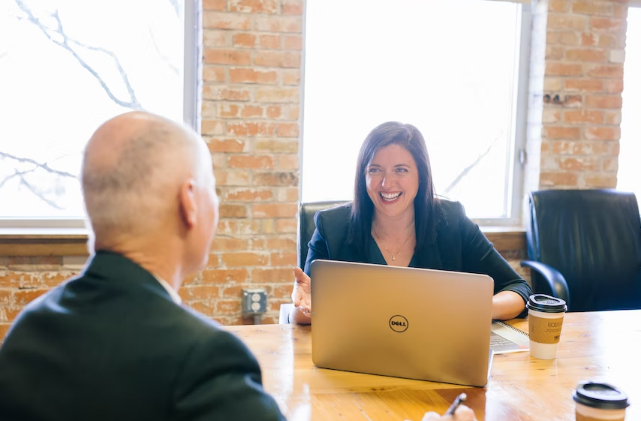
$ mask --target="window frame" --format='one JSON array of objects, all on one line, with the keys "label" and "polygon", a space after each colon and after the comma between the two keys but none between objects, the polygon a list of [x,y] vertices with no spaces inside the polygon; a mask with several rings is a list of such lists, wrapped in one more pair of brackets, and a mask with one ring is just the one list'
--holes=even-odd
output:
[{"label": "window frame", "polygon": [[[519,58],[514,62],[516,79],[514,88],[513,103],[514,104],[511,130],[513,138],[510,154],[512,158],[511,179],[506,185],[506,191],[510,208],[510,217],[500,218],[472,218],[479,226],[498,227],[519,227],[523,226],[522,215],[526,158],[527,121],[528,113],[528,102],[530,75],[532,12],[531,5],[525,1],[515,0],[482,0],[486,1],[504,1],[520,5],[521,17],[517,33],[520,33],[519,52]],[[301,108],[300,112],[301,124],[300,136],[301,142],[299,149],[300,169],[299,197],[303,198],[303,177],[305,138],[305,111],[304,102],[305,91],[304,87],[301,91]],[[303,58],[301,68],[301,78],[303,88],[305,80],[305,53],[303,50]],[[303,18],[304,26],[307,20],[306,12]]]},{"label": "window frame", "polygon": [[[197,40],[202,40],[202,0],[184,0],[183,7],[181,11],[182,15],[183,42],[184,46],[183,55],[183,121],[199,133],[201,117],[199,111],[201,102],[202,80],[202,64],[200,58],[202,54],[202,43]],[[0,230],[12,234],[17,230],[32,233],[66,230],[76,233],[83,233],[87,231],[86,218],[66,217],[36,218],[24,218],[16,217],[10,218],[0,217]]]}]

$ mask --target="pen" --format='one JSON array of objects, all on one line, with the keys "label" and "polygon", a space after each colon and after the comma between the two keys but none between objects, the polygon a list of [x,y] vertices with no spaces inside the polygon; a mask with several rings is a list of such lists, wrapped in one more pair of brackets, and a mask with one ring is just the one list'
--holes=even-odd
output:
[{"label": "pen", "polygon": [[444,415],[454,415],[455,412],[459,405],[465,401],[467,397],[465,393],[461,393],[455,400],[445,413]]}]

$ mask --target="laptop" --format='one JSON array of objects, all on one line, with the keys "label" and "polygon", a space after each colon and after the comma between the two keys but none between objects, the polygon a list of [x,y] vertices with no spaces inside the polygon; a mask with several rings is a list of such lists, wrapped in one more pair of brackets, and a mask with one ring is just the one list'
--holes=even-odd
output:
[{"label": "laptop", "polygon": [[312,293],[312,361],[317,366],[323,368],[481,387],[487,384],[492,358],[490,346],[491,312],[494,283],[492,278],[486,275],[347,262],[316,260],[311,263]]}]

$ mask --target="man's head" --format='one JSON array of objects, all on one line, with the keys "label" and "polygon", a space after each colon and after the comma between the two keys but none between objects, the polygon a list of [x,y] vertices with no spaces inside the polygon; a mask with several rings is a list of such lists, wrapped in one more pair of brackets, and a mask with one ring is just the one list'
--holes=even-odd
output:
[{"label": "man's head", "polygon": [[218,204],[210,154],[203,140],[193,131],[162,117],[143,112],[130,112],[111,119],[98,128],[89,141],[85,151],[82,170],[82,185],[86,209],[93,233],[95,250],[128,251],[132,248],[148,248],[156,250],[171,246],[173,252],[178,254],[182,270],[187,273],[198,270],[205,265],[218,220]]}]

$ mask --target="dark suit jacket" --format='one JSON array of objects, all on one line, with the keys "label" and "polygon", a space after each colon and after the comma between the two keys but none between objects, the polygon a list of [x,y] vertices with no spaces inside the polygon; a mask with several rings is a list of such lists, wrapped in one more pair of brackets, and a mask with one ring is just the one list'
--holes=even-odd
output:
[{"label": "dark suit jacket", "polygon": [[80,277],[71,280],[30,303],[18,317],[0,349],[0,420],[4,421],[201,420],[284,420],[275,401],[262,389],[260,368],[255,358],[237,337],[220,329],[216,323],[173,302],[169,294],[152,275],[133,262],[117,254],[98,252]]},{"label": "dark suit jacket", "polygon": [[[466,216],[462,205],[458,202],[440,200],[443,217],[438,227],[435,239],[421,250],[415,252],[409,266],[419,268],[486,274],[493,278],[495,294],[502,291],[512,291],[520,295],[526,303],[532,292],[529,286],[512,268],[494,248],[480,230],[478,226]],[[316,229],[309,244],[309,250],[305,267],[305,272],[310,275],[310,265],[313,260],[320,259],[379,264],[386,265],[385,260],[375,241],[370,235],[368,244],[358,245],[349,244],[347,240],[349,228],[349,217],[351,210],[351,203],[319,212],[315,216]]]}]

